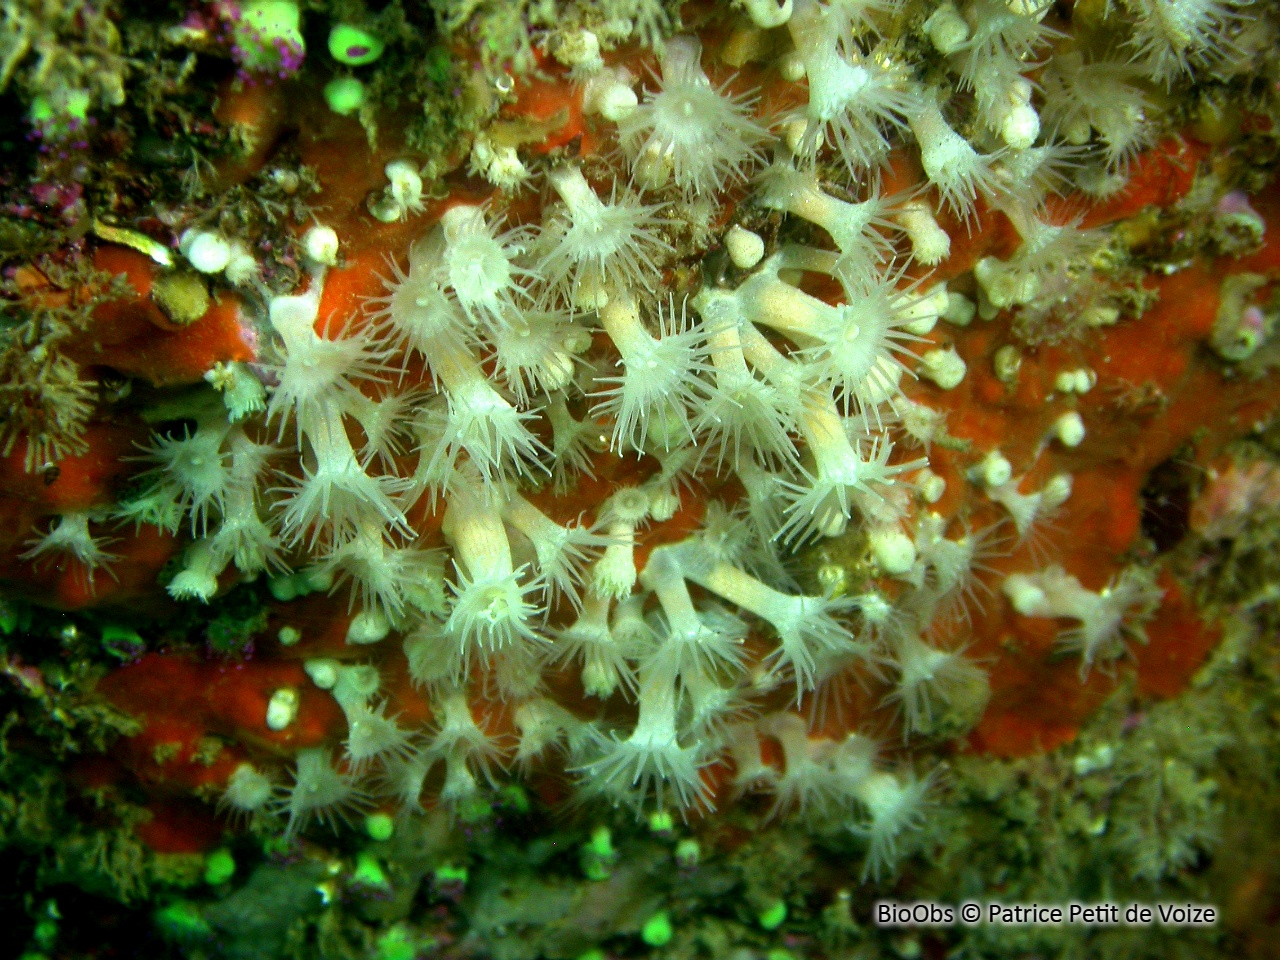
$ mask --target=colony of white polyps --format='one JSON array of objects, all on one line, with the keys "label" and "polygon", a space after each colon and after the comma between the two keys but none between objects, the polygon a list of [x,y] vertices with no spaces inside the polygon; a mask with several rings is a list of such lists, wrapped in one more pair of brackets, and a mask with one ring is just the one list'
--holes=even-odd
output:
[{"label": "colony of white polyps", "polygon": [[[204,409],[191,432],[157,439],[146,452],[153,482],[127,515],[192,535],[172,594],[208,601],[228,565],[248,576],[271,570],[278,598],[350,584],[353,643],[402,643],[412,676],[433,701],[435,720],[422,732],[403,728],[380,697],[377,669],[311,662],[311,678],[339,698],[350,727],[344,755],[304,750],[291,780],[246,764],[231,778],[225,802],[234,811],[285,815],[291,835],[382,792],[414,811],[442,764],[442,800],[466,805],[510,763],[559,765],[584,793],[638,808],[709,806],[708,766],[732,758],[738,790],[773,792],[779,809],[868,838],[871,871],[892,863],[903,831],[919,819],[928,778],[880,767],[866,738],[811,739],[800,713],[836,708],[850,678],[879,677],[908,737],[944,735],[949,712],[983,704],[984,674],[960,649],[940,646],[930,627],[955,620],[993,548],[991,534],[929,512],[943,484],[922,453],[898,455],[894,434],[900,420],[925,453],[940,418],[899,391],[921,365],[914,346],[942,314],[969,319],[942,286],[902,279],[909,257],[937,264],[950,244],[934,213],[945,207],[970,220],[981,197],[1011,213],[1028,246],[1017,260],[989,267],[1014,303],[1076,239],[1040,217],[1043,195],[1066,186],[1075,162],[1117,173],[1150,128],[1144,101],[1124,91],[1114,109],[1078,101],[1100,81],[1131,69],[1163,81],[1231,49],[1215,28],[1238,22],[1235,6],[1183,0],[1127,0],[1133,66],[1069,61],[1047,70],[1045,84],[1065,99],[1048,102],[1025,76],[1057,37],[1035,3],[988,0],[939,7],[920,29],[959,89],[973,90],[977,124],[961,123],[963,105],[880,34],[902,14],[895,0],[795,0],[787,27],[797,51],[788,73],[807,77],[809,101],[770,133],[750,97],[707,79],[695,38],[673,38],[638,94],[628,73],[581,61],[601,130],[615,124],[630,171],[562,161],[545,170],[552,198],[539,223],[506,230],[485,207],[455,205],[387,270],[386,291],[361,317],[340,317],[316,330],[327,265],[341,261],[329,233],[310,238],[313,266],[306,290],[270,302],[265,430],[253,371],[232,365],[212,376],[232,412]],[[1021,614],[1079,619],[1062,641],[1088,665],[1116,658],[1160,593],[1135,570],[1095,593],[1055,567],[1006,579],[1003,590]],[[713,245],[687,240],[693,204],[712,204],[754,172],[759,190],[742,202],[820,227],[834,249],[765,244],[741,226],[730,227],[737,277],[684,295],[664,286],[664,271]],[[902,589],[838,598],[800,593],[785,571],[789,547],[853,529],[867,532],[872,561]],[[623,457],[653,457],[657,471],[566,524],[549,517],[526,493],[545,484],[568,496],[603,447]],[[1000,451],[975,450],[969,483],[1008,509],[1020,538],[1071,494],[1067,475],[1025,494]],[[891,146],[912,134],[931,190],[908,199],[881,196],[870,174]],[[551,701],[542,674],[553,667],[577,672],[585,697],[633,702],[633,723],[608,723]],[[706,522],[696,533],[637,562],[646,527],[698,502]],[[383,205],[390,218],[416,215],[423,187],[412,164],[395,163]],[[63,547],[100,566],[86,523],[69,516],[32,553]],[[425,549],[408,517],[420,497],[442,506],[445,549]],[[474,718],[469,700],[483,695],[507,702],[517,734],[501,739]],[[796,278],[823,273],[845,293],[833,303],[802,291]],[[944,388],[960,383],[966,370],[940,355],[922,370]],[[723,504],[702,489],[732,474],[743,495]],[[763,763],[760,735],[784,744],[782,769]],[[1182,26],[1164,33],[1140,16],[1151,7]],[[749,632],[774,646],[761,663],[747,653]],[[782,21],[788,8],[751,4],[754,16]],[[1056,434],[1066,444],[1085,437],[1074,419]],[[429,376],[411,386],[404,374],[421,366]]]}]

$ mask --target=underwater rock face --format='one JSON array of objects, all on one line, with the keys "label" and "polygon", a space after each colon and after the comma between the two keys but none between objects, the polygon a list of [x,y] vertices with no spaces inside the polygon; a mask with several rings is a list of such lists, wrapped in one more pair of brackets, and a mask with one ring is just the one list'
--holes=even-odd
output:
[{"label": "underwater rock face", "polygon": [[[0,184],[6,318],[0,332],[3,663],[12,707],[0,758],[3,837],[20,854],[31,956],[88,956],[115,935],[62,908],[90,896],[105,921],[181,956],[685,956],[1126,955],[1263,956],[1276,892],[1265,785],[1279,746],[1265,721],[1276,701],[1277,252],[1275,11],[1256,3],[867,0],[570,4],[307,5],[276,1],[193,5],[180,20],[16,4],[0,80],[25,107]],[[876,900],[1213,903],[1220,923],[877,925]]]}]

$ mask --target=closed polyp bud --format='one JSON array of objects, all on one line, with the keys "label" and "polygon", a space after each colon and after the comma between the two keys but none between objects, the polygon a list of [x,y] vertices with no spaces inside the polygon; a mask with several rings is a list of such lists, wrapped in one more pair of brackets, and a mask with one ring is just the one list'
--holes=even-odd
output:
[{"label": "closed polyp bud", "polygon": [[326,266],[334,266],[337,262],[339,242],[336,232],[330,227],[321,225],[314,225],[305,232],[302,241],[304,253],[308,260],[314,264]]},{"label": "closed polyp bud", "polygon": [[891,575],[898,575],[906,573],[914,566],[916,558],[916,548],[910,537],[898,528],[890,526],[874,529],[868,537],[873,560],[884,573]]},{"label": "closed polyp bud", "polygon": [[796,51],[790,51],[778,61],[778,70],[783,79],[793,83],[798,82],[804,78],[806,72],[803,60]]},{"label": "closed polyp bud", "polygon": [[1050,478],[1041,489],[1042,502],[1046,509],[1054,509],[1062,505],[1070,498],[1073,487],[1073,479],[1070,473],[1059,473]]},{"label": "closed polyp bud", "polygon": [[381,612],[374,610],[366,610],[355,615],[350,622],[346,636],[346,643],[361,645],[376,643],[385,638],[391,630],[391,626],[387,619]]},{"label": "closed polyp bud", "polygon": [[725,246],[731,260],[736,267],[743,270],[749,270],[758,264],[763,257],[764,249],[764,242],[760,236],[735,224],[727,233],[725,237]]},{"label": "closed polyp bud", "polygon": [[276,689],[268,703],[265,720],[267,726],[270,730],[278,732],[284,730],[296,719],[299,705],[299,696],[295,689],[288,687]]},{"label": "closed polyp bud", "polygon": [[922,201],[914,200],[906,203],[896,218],[908,236],[912,247],[912,255],[915,260],[926,266],[934,266],[942,262],[949,255],[951,242],[949,234],[939,225],[930,207]]},{"label": "closed polyp bud", "polygon": [[231,247],[227,240],[217,232],[201,230],[189,233],[184,239],[181,247],[188,260],[195,269],[203,273],[211,274],[223,272],[230,260],[232,253]]},{"label": "closed polyp bud", "polygon": [[920,498],[926,503],[933,504],[938,502],[945,492],[946,482],[943,477],[925,468],[918,474],[915,481]]},{"label": "closed polyp bud", "polygon": [[1021,352],[1015,345],[1007,344],[998,349],[993,356],[992,361],[994,374],[1001,383],[1012,384],[1017,381],[1023,358]]},{"label": "closed polyp bud", "polygon": [[235,240],[231,244],[230,257],[225,267],[224,274],[227,280],[235,286],[243,286],[251,283],[257,279],[259,269],[258,264],[251,251],[246,244],[239,240]]},{"label": "closed polyp bud", "polygon": [[312,681],[318,688],[327,690],[333,688],[337,682],[339,665],[337,661],[329,658],[317,658],[305,661],[303,665],[305,671]]},{"label": "closed polyp bud", "polygon": [[923,25],[924,31],[937,51],[944,56],[953,53],[963,45],[970,35],[969,27],[964,18],[952,3],[944,3],[936,9]]},{"label": "closed polyp bud", "polygon": [[576,75],[594,73],[603,67],[598,36],[593,32],[584,28],[564,35],[554,50],[555,59],[563,65],[571,68]]},{"label": "closed polyp bud", "polygon": [[928,350],[921,358],[920,375],[934,383],[943,390],[949,390],[958,386],[964,379],[967,369],[965,362],[952,348]]},{"label": "closed polyp bud", "polygon": [[1012,477],[1012,466],[999,450],[992,450],[986,456],[976,467],[975,477],[988,487],[998,487],[1008,482]]},{"label": "closed polyp bud", "polygon": [[1074,411],[1070,411],[1061,415],[1055,422],[1053,428],[1053,435],[1065,446],[1069,448],[1077,447],[1084,440],[1086,431],[1080,414]]}]

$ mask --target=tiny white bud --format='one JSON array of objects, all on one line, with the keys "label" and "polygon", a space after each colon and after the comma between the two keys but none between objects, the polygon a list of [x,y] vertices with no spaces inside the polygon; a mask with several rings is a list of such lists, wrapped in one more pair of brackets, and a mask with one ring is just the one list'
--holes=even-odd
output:
[{"label": "tiny white bud", "polygon": [[1078,368],[1080,369],[1060,371],[1055,378],[1055,389],[1060,392],[1084,394],[1089,392],[1096,384],[1097,377],[1095,372],[1088,368]]},{"label": "tiny white bud", "polygon": [[933,330],[939,318],[948,309],[949,297],[945,282],[935,286],[926,294],[909,305],[905,313],[910,319],[903,324],[903,328],[910,333],[922,337]]},{"label": "tiny white bud", "polygon": [[1024,150],[1033,146],[1040,132],[1040,119],[1034,108],[1029,104],[1020,104],[1007,113],[1000,125],[1001,137],[1010,148],[1017,150]]},{"label": "tiny white bud", "polygon": [[315,264],[326,266],[334,266],[337,262],[339,242],[336,232],[330,227],[322,225],[313,225],[303,234],[302,243],[305,257]]},{"label": "tiny white bud", "polygon": [[337,682],[339,674],[339,664],[337,660],[326,658],[317,658],[305,661],[303,665],[305,671],[317,688],[327,690],[332,689]]},{"label": "tiny white bud", "polygon": [[663,522],[672,518],[679,509],[681,502],[679,495],[670,489],[660,489],[653,492],[650,501],[649,514],[657,522]]},{"label": "tiny white bud", "polygon": [[391,632],[391,625],[387,619],[381,612],[374,610],[365,610],[355,615],[350,622],[346,636],[346,642],[350,644],[363,645],[376,643],[384,639]]},{"label": "tiny white bud", "polygon": [[932,209],[924,201],[914,200],[906,203],[896,217],[897,221],[908,235],[912,248],[912,255],[915,260],[927,266],[936,266],[949,256],[951,243],[949,234],[939,225]]},{"label": "tiny white bud", "polygon": [[731,260],[736,267],[743,270],[749,270],[759,263],[764,253],[764,241],[759,235],[734,224],[725,235],[725,246]]},{"label": "tiny white bud", "polygon": [[1070,498],[1073,487],[1073,476],[1068,473],[1061,473],[1055,475],[1048,480],[1041,489],[1042,502],[1047,509],[1055,509],[1063,504]]},{"label": "tiny white bud", "polygon": [[186,244],[184,252],[191,265],[200,272],[210,274],[222,272],[230,261],[232,253],[231,246],[225,238],[213,231],[198,231],[190,236],[190,242]]},{"label": "tiny white bud", "polygon": [[999,450],[991,450],[977,466],[975,472],[976,478],[989,487],[998,487],[1008,482],[1012,477],[1012,467],[1010,463]]},{"label": "tiny white bud", "polygon": [[840,536],[846,531],[848,525],[848,518],[838,511],[833,511],[816,527],[816,531],[821,537],[832,538]]},{"label": "tiny white bud", "polygon": [[240,287],[250,284],[259,277],[259,266],[251,251],[246,244],[239,240],[234,240],[230,246],[230,256],[224,270],[224,274],[227,280],[234,285]]},{"label": "tiny white bud", "polygon": [[395,201],[408,210],[416,212],[421,209],[421,203],[423,184],[420,174],[415,165],[406,160],[394,160],[385,165],[384,172],[389,181],[391,194]]},{"label": "tiny white bud", "polygon": [[870,532],[868,540],[873,559],[879,568],[888,575],[899,575],[909,572],[915,564],[916,556],[916,548],[910,537],[901,530],[892,526],[875,528]]},{"label": "tiny white bud", "polygon": [[780,3],[776,0],[743,0],[743,5],[754,25],[764,30],[773,29],[786,24],[792,15],[793,4],[792,0],[784,0]]},{"label": "tiny white bud", "polygon": [[286,646],[292,646],[297,644],[301,639],[301,631],[292,626],[283,626],[279,631],[277,636],[281,645]]},{"label": "tiny white bud", "polygon": [[1027,577],[1020,575],[1009,576],[1004,582],[1002,589],[1017,612],[1024,615],[1033,615],[1035,610],[1042,609],[1047,600],[1044,591]]},{"label": "tiny white bud", "polygon": [[808,124],[804,118],[797,118],[784,123],[782,128],[783,138],[788,148],[792,154],[799,155],[803,152],[803,143]]},{"label": "tiny white bud", "polygon": [[299,571],[297,575],[301,578],[301,583],[308,592],[320,592],[329,590],[333,585],[333,572],[317,566],[311,566]]},{"label": "tiny white bud", "polygon": [[883,595],[876,591],[871,591],[853,598],[863,618],[867,623],[876,624],[882,624],[887,622],[896,609]]},{"label": "tiny white bud", "polygon": [[954,326],[966,327],[971,323],[977,312],[976,304],[961,293],[949,292],[947,309],[942,318]]},{"label": "tiny white bud", "polygon": [[615,123],[624,119],[632,113],[638,105],[638,97],[634,90],[624,85],[616,84],[609,87],[600,97],[598,101],[597,111],[605,119]]},{"label": "tiny white bud", "polygon": [[926,468],[918,474],[915,481],[920,498],[926,503],[931,504],[937,503],[945,493],[946,482],[943,477]]},{"label": "tiny white bud", "polygon": [[803,60],[794,49],[781,57],[778,63],[778,70],[781,77],[785,80],[793,83],[798,82],[806,76],[806,70]]},{"label": "tiny white bud", "polygon": [[1082,419],[1079,413],[1075,411],[1070,411],[1061,415],[1055,422],[1053,428],[1053,435],[1065,446],[1069,448],[1075,448],[1084,440],[1086,432]]},{"label": "tiny white bud", "polygon": [[582,99],[583,111],[588,114],[598,114],[607,120],[616,123],[628,116],[638,106],[638,98],[633,89],[635,78],[625,67],[609,70],[603,70],[587,82],[583,89]]},{"label": "tiny white bud", "polygon": [[576,74],[594,73],[603,67],[598,37],[594,32],[584,29],[579,29],[564,36],[556,47],[554,53],[556,60],[565,66],[572,68]]},{"label": "tiny white bud", "polygon": [[997,380],[1007,385],[1011,385],[1017,382],[1023,359],[1021,351],[1014,344],[1006,344],[998,349],[992,357],[992,367]]},{"label": "tiny white bud", "polygon": [[279,732],[287,728],[297,717],[299,706],[299,695],[295,689],[288,687],[283,687],[276,690],[271,697],[268,704],[266,714],[266,725],[270,730]]},{"label": "tiny white bud", "polygon": [[371,198],[368,204],[368,211],[377,220],[384,223],[391,223],[403,218],[406,212],[405,207],[392,196],[385,194],[381,194]]},{"label": "tiny white bud", "polygon": [[954,5],[948,2],[940,5],[926,21],[923,26],[926,34],[937,51],[944,56],[951,54],[960,48],[968,38],[970,32],[968,24]]},{"label": "tiny white bud", "polygon": [[963,359],[951,348],[929,350],[921,358],[921,364],[918,371],[919,375],[931,381],[944,390],[954,389],[963,381],[967,371],[967,367]]}]

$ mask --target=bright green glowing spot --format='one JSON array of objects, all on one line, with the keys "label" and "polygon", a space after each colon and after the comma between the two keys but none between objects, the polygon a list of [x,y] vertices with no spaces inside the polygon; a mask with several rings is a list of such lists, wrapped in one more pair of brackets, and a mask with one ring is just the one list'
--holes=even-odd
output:
[{"label": "bright green glowing spot", "polygon": [[374,856],[366,852],[362,852],[358,855],[356,866],[352,876],[352,880],[356,885],[373,888],[386,889],[390,888],[390,883],[381,865]]},{"label": "bright green glowing spot", "polygon": [[366,92],[364,83],[355,77],[337,77],[327,83],[324,88],[324,97],[331,111],[342,116],[347,116],[359,110],[366,100]]},{"label": "bright green glowing spot", "polygon": [[365,820],[365,831],[374,841],[384,841],[390,839],[394,832],[394,820],[390,815],[383,813],[375,813],[367,816]]},{"label": "bright green glowing spot", "polygon": [[674,931],[668,915],[666,911],[660,911],[646,921],[641,931],[641,939],[648,945],[652,947],[662,947],[671,941]]},{"label": "bright green glowing spot", "polygon": [[761,927],[766,930],[775,930],[786,920],[788,910],[785,902],[779,899],[775,901],[758,915],[757,919]]},{"label": "bright green glowing spot", "polygon": [[219,885],[231,879],[237,867],[231,852],[223,848],[214,851],[208,855],[204,875],[205,882],[210,885]]},{"label": "bright green glowing spot", "polygon": [[328,40],[328,48],[331,55],[335,60],[348,65],[357,66],[372,63],[381,57],[385,49],[385,42],[375,34],[350,24],[337,24],[331,29]]}]

